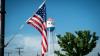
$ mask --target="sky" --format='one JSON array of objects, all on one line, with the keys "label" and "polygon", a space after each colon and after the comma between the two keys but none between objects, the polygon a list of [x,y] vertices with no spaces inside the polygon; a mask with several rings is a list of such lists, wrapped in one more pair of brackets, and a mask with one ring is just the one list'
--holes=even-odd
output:
[{"label": "sky", "polygon": [[[11,56],[15,56],[15,52],[18,55],[17,51],[19,51],[15,48],[22,47],[25,49],[22,49],[23,53],[22,52],[23,56],[27,55],[25,56],[36,56],[36,53],[41,52],[41,36],[39,32],[34,28],[26,23],[26,20],[33,15],[34,15],[34,14],[40,5],[43,1],[44,0],[6,0],[5,7],[6,5],[5,11],[6,9],[5,23],[6,21],[5,28],[5,45],[13,36],[14,38],[11,42],[5,49],[5,56],[7,56],[7,52],[12,52]],[[90,30],[92,32],[96,32],[97,36],[100,36],[100,30],[99,32],[100,26],[100,1],[98,0],[47,0],[46,3],[46,8],[47,18],[53,18],[55,21],[55,34],[59,34],[64,35],[65,32],[70,32],[74,33],[75,31],[82,30]],[[96,56],[100,49],[99,46],[100,48],[100,38],[97,42],[97,44],[96,48],[94,48],[92,52],[87,55],[88,56],[92,56],[90,55]],[[22,29],[20,28],[23,27]]]}]

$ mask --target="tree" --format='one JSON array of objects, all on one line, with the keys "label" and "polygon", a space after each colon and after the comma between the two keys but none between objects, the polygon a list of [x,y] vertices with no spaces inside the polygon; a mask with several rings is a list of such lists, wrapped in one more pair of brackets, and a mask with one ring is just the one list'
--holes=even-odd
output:
[{"label": "tree", "polygon": [[69,32],[65,32],[67,33],[63,36],[59,35],[57,35],[58,39],[58,43],[61,48],[61,50],[55,51],[55,54],[58,56],[82,56],[87,54],[93,50],[93,49],[96,45],[96,41],[98,38],[98,36],[96,36],[96,32],[94,32],[91,34],[89,30],[84,30],[86,31],[78,31],[74,32],[77,34],[75,35]]}]

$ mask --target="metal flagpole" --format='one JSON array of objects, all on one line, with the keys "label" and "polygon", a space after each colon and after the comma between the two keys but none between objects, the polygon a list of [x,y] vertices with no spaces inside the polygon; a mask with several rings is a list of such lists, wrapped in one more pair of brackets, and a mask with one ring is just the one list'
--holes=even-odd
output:
[{"label": "metal flagpole", "polygon": [[10,40],[6,43],[4,47],[5,47],[9,46],[7,45],[10,44],[10,43],[15,37],[19,32],[20,31],[24,28],[24,24],[23,24],[19,27],[19,31],[17,32],[15,32],[15,33]]}]

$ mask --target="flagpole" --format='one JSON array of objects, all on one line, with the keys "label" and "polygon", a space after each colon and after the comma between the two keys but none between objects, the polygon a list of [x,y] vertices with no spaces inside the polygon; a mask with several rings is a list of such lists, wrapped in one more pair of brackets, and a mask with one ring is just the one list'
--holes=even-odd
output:
[{"label": "flagpole", "polygon": [[15,32],[15,33],[10,40],[6,43],[4,47],[7,47],[10,43],[15,37],[24,27],[24,24],[23,24],[19,27],[18,31],[19,30],[18,32]]}]

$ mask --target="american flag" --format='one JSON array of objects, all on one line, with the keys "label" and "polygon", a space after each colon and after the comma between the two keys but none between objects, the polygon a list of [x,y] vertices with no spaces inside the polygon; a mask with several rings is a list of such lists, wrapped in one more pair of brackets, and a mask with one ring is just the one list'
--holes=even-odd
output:
[{"label": "american flag", "polygon": [[44,55],[47,51],[48,48],[47,37],[46,22],[46,10],[45,1],[42,5],[41,4],[39,8],[36,12],[35,15],[34,15],[30,18],[28,18],[30,19],[26,22],[36,28],[41,34],[42,36],[42,44],[41,42],[42,46],[42,56],[44,56]]}]

